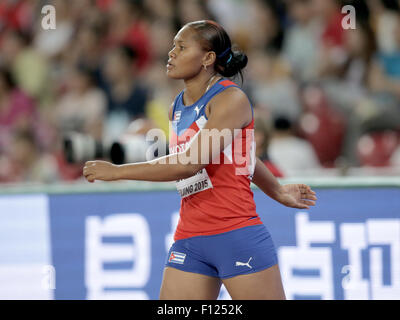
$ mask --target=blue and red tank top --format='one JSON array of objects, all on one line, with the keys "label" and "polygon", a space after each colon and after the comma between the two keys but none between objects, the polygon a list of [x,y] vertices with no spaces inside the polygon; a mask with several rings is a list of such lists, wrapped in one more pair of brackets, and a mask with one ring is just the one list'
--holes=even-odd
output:
[{"label": "blue and red tank top", "polygon": [[[251,122],[246,127],[236,130],[235,140],[219,154],[219,161],[213,161],[204,168],[191,177],[177,181],[176,185],[181,198],[180,216],[174,239],[176,240],[203,235],[213,235],[237,229],[242,227],[260,224],[262,223],[257,213],[252,191],[250,187],[255,165],[254,116]],[[183,102],[183,91],[178,94],[174,101],[169,144],[170,154],[182,152],[187,148],[191,140],[205,125],[208,119],[205,112],[207,104],[214,96],[231,87],[238,87],[233,81],[222,79],[216,83],[193,105],[185,106]]]}]

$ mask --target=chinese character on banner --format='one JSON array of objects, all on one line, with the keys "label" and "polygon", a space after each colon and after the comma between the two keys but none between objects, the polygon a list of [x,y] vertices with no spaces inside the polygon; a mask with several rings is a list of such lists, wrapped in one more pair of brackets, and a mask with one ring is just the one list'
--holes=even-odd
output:
[{"label": "chinese character on banner", "polygon": [[[88,216],[86,222],[85,274],[85,281],[87,289],[87,299],[103,300],[104,299],[148,299],[148,295],[143,289],[150,277],[151,263],[151,252],[150,233],[148,224],[145,218],[140,214],[115,214],[107,216],[103,219],[97,216]],[[114,268],[106,267],[107,266],[123,265],[123,267]],[[121,238],[128,238],[132,241],[121,241]],[[108,241],[104,241],[107,237]]]},{"label": "chinese character on banner", "polygon": [[[400,220],[396,219],[369,219],[364,223],[348,223],[342,224],[340,229],[341,235],[341,246],[348,251],[349,263],[349,273],[342,283],[345,299],[400,299]],[[362,278],[363,271],[368,266],[363,266],[362,261],[362,252],[367,250],[369,254],[369,280]],[[384,258],[384,247],[388,247],[389,257]],[[385,277],[389,280],[387,284],[383,281]]]},{"label": "chinese character on banner", "polygon": [[311,246],[311,244],[332,244],[336,241],[335,236],[335,225],[333,221],[315,222],[310,222],[306,213],[299,213],[295,216],[296,236],[297,246],[281,246],[278,251],[285,291],[288,299],[334,299],[335,280],[337,288],[343,289],[343,298],[347,300],[358,299],[400,299],[400,219],[368,219],[364,222],[339,223],[339,235],[337,240],[341,248],[347,255],[347,264],[339,266],[343,277],[334,280],[333,273],[333,268],[338,266],[339,261],[333,261],[333,257],[338,257],[337,253],[333,253],[330,247]]},{"label": "chinese character on banner", "polygon": [[332,254],[331,248],[311,247],[310,243],[333,243],[335,240],[334,222],[310,222],[307,213],[300,212],[296,214],[295,218],[297,246],[283,246],[278,249],[279,258],[285,292],[288,299],[304,298],[321,299],[333,299],[334,293],[333,283]]}]

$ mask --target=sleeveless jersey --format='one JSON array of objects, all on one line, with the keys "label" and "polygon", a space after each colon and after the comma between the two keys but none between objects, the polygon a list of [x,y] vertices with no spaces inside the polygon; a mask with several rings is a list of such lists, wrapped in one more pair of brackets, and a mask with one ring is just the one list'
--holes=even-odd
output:
[{"label": "sleeveless jersey", "polygon": [[[251,123],[244,128],[235,130],[235,137],[232,143],[225,148],[219,155],[219,162],[215,158],[208,165],[193,176],[176,182],[178,191],[181,196],[180,218],[173,238],[177,240],[196,236],[217,234],[237,229],[243,227],[262,223],[257,213],[252,191],[250,187],[251,180],[254,172],[255,164],[254,116]],[[187,148],[191,140],[205,125],[207,121],[205,110],[208,103],[214,96],[230,87],[239,87],[230,80],[222,79],[212,86],[197,102],[190,106],[184,106],[183,101],[183,91],[178,94],[174,101],[169,144],[170,154],[182,152]]]}]

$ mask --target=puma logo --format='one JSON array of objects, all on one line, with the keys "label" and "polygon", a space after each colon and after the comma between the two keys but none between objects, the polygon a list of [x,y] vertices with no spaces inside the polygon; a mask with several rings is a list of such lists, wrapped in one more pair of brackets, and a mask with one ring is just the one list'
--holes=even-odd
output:
[{"label": "puma logo", "polygon": [[200,107],[196,106],[194,109],[196,112],[198,117],[200,111],[204,106],[205,105],[201,105]]},{"label": "puma logo", "polygon": [[250,268],[251,270],[252,268],[251,264],[250,266],[250,262],[252,259],[252,257],[250,257],[247,263],[242,262],[238,261],[236,261],[235,266],[246,266]]}]

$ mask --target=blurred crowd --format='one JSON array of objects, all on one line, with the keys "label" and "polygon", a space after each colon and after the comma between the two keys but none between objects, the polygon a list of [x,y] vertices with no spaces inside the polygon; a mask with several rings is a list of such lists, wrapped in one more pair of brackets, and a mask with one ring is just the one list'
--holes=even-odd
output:
[{"label": "blurred crowd", "polygon": [[[144,135],[150,128],[161,128],[168,137],[168,110],[173,99],[183,87],[183,82],[167,79],[165,66],[174,35],[188,21],[207,19],[218,21],[228,31],[234,43],[248,55],[249,63],[245,70],[243,83],[236,79],[249,96],[255,109],[257,154],[278,178],[302,175],[321,175],[329,169],[340,175],[350,174],[349,168],[399,168],[400,162],[400,1],[396,0],[103,0],[0,0],[0,183],[39,182],[48,183],[81,179],[82,162],[66,155],[66,137],[72,133],[88,137],[102,145],[109,145],[122,137]],[[56,9],[56,28],[48,30],[42,28],[42,7],[49,4]],[[341,13],[344,5],[352,5],[355,9],[355,29],[343,29],[342,20],[349,12]],[[74,142],[77,149],[87,153],[89,144]]]}]

